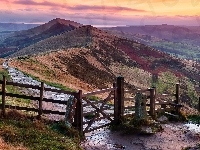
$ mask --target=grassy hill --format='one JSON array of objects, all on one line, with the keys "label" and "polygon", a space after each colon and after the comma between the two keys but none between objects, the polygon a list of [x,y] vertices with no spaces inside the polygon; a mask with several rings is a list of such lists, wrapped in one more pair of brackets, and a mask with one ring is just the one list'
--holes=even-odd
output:
[{"label": "grassy hill", "polygon": [[176,56],[180,58],[184,58],[189,59],[200,61],[199,56],[200,52],[199,43],[200,31],[198,26],[195,27],[185,26],[161,25],[147,25],[145,26],[131,26],[123,27],[103,28],[107,31],[113,34],[128,38],[134,40],[136,40],[142,43],[150,46],[159,50]]},{"label": "grassy hill", "polygon": [[0,41],[0,52],[2,52],[0,55],[0,57],[4,57],[8,56],[13,53],[23,48],[38,42],[40,41],[59,34],[73,30],[78,27],[82,25],[81,24],[71,21],[57,18],[55,19],[54,19],[45,24],[26,30],[15,32],[12,33],[7,36],[3,36],[5,37],[1,40]]},{"label": "grassy hill", "polygon": [[[53,81],[73,89],[82,89],[85,91],[90,91],[95,89],[111,87],[117,76],[121,75],[125,77],[126,88],[147,88],[153,85],[164,86],[161,82],[157,83],[160,78],[161,81],[165,80],[162,76],[166,78],[171,77],[175,79],[174,82],[185,82],[182,84],[191,84],[194,86],[200,79],[199,72],[200,65],[194,61],[182,60],[148,46],[136,41],[125,38],[119,37],[91,26],[87,25],[88,26],[80,26],[70,31],[44,39],[18,51],[11,56],[15,58],[12,62],[11,65],[16,67],[23,71],[41,79],[42,80]],[[195,96],[195,92],[188,94],[187,88],[184,87],[185,93],[183,97],[185,99],[190,103]],[[167,87],[171,89],[172,85]],[[164,89],[160,91],[165,91]]]}]

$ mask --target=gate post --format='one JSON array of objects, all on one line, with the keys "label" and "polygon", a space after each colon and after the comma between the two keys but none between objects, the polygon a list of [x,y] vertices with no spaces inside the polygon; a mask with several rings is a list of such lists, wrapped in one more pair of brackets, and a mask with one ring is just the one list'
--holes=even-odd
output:
[{"label": "gate post", "polygon": [[117,96],[117,84],[115,83],[113,83],[113,87],[115,88],[114,93],[114,124],[117,124],[119,122],[118,113],[118,103],[117,99],[118,101]]},{"label": "gate post", "polygon": [[121,76],[117,78],[117,88],[116,93],[117,91],[116,95],[115,110],[115,116],[116,118],[115,117],[116,124],[119,124],[120,122],[121,115],[122,117],[124,113],[124,77],[121,77]]},{"label": "gate post", "polygon": [[156,92],[155,88],[150,88],[150,115],[154,120],[155,118],[155,97],[156,99],[155,95],[156,97]]},{"label": "gate post", "polygon": [[75,97],[77,100],[75,111],[74,122],[74,124],[73,124],[76,129],[81,133],[79,134],[83,134],[83,113],[82,98],[82,90],[79,90],[79,91],[76,95]]},{"label": "gate post", "polygon": [[199,97],[198,110],[200,113],[200,97]]},{"label": "gate post", "polygon": [[[178,83],[176,83],[176,95],[175,93],[176,98],[175,102],[177,105],[178,106],[178,105],[180,102],[179,96],[180,92],[179,94],[180,84]],[[178,108],[177,106],[176,109],[176,113],[179,114],[180,110],[179,106]]]},{"label": "gate post", "polygon": [[6,90],[6,78],[7,77],[3,76],[2,90],[2,116],[5,117],[5,104]]},{"label": "gate post", "polygon": [[42,111],[43,111],[42,104],[44,92],[44,82],[41,82],[40,93],[39,103],[38,114],[38,119],[41,119]]}]

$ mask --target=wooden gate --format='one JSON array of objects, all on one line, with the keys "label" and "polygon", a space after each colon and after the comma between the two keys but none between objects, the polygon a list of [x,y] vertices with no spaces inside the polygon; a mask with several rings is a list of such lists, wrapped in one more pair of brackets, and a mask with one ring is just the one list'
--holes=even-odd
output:
[{"label": "wooden gate", "polygon": [[[89,116],[90,118],[91,119],[86,119],[83,121],[83,125],[85,125],[85,127],[83,131],[85,133],[93,131],[107,126],[111,125],[112,122],[113,124],[114,118],[114,109],[111,108],[115,106],[112,106],[106,105],[113,100],[114,102],[114,94],[115,88],[110,88],[108,89],[103,89],[103,90],[90,93],[88,93],[83,95],[83,107],[87,109],[91,109],[91,111],[85,112],[83,112],[83,115],[84,117]],[[98,101],[92,101],[87,97],[96,94],[105,93],[108,92],[109,92],[107,97],[105,99]],[[102,121],[103,119],[103,125],[97,125],[92,127],[92,125],[95,125],[95,122],[99,122]],[[105,111],[109,109],[109,108],[110,107],[111,114]],[[104,121],[107,120],[109,121]]]},{"label": "wooden gate", "polygon": [[[118,77],[116,85],[114,82],[113,87],[82,94],[82,91],[79,91],[79,93],[76,97],[77,101],[75,112],[74,121],[73,126],[75,127],[84,134],[101,128],[106,127],[114,123],[116,124],[120,122],[120,118],[123,114],[123,106],[124,100],[123,102],[124,95],[123,97],[124,85],[124,78],[122,77]],[[91,96],[93,99],[95,95],[104,94],[105,96],[106,92],[107,94],[106,98],[99,100],[91,100]]]}]

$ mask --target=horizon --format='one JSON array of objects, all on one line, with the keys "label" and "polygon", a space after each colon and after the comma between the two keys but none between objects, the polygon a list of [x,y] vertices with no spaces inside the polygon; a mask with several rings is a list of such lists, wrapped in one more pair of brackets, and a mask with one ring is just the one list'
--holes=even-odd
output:
[{"label": "horizon", "polygon": [[182,0],[183,1],[175,0],[150,0],[146,1],[138,0],[113,0],[109,1],[101,0],[94,1],[88,0],[83,3],[82,1],[78,0],[60,0],[56,2],[52,0],[2,0],[0,3],[1,13],[3,17],[0,18],[0,22],[10,22],[14,23],[23,22],[33,24],[41,23],[46,22],[55,18],[61,18],[78,22],[82,24],[87,24],[101,26],[113,26],[128,25],[126,26],[135,25],[155,25],[168,24],[173,25],[200,26],[200,2],[191,0],[192,1]]},{"label": "horizon", "polygon": [[[155,26],[153,25],[158,26],[156,25],[160,26],[164,25],[171,26],[181,26],[185,27],[183,26],[188,27],[199,27],[200,25],[180,25],[182,24],[177,25],[171,24],[166,24],[162,23],[160,24],[153,24],[137,25],[100,25],[90,24],[93,26],[98,28],[102,28],[117,27],[124,27],[139,26]],[[38,22],[34,23],[24,22],[0,22],[2,24],[16,24],[23,25],[21,24],[28,25],[34,25],[34,24],[39,26],[40,25],[47,23],[50,21],[52,20],[50,20],[47,22]],[[82,24],[85,25],[90,25],[88,24]],[[64,18],[59,18],[62,19]],[[72,21],[74,20],[69,20]],[[55,17],[54,19],[56,19]],[[79,21],[78,23],[80,23]]]}]

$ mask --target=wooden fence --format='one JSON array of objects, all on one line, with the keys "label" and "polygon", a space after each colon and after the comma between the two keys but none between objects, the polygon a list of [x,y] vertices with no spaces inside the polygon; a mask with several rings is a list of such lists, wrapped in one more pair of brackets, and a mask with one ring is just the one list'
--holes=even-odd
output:
[{"label": "wooden fence", "polygon": [[[21,110],[31,111],[36,112],[38,113],[38,117],[41,118],[41,115],[44,114],[52,114],[65,115],[65,112],[56,111],[43,109],[42,101],[43,102],[49,102],[53,103],[62,104],[66,105],[66,101],[57,100],[44,98],[43,95],[44,95],[44,91],[49,91],[54,92],[67,94],[72,95],[76,98],[78,98],[79,94],[80,93],[75,92],[71,92],[60,90],[55,89],[47,88],[44,87],[44,83],[42,81],[40,86],[37,86],[26,84],[15,83],[7,81],[6,80],[5,75],[3,78],[3,81],[0,81],[0,84],[2,84],[2,92],[0,92],[0,95],[2,95],[2,104],[0,105],[2,110],[2,115],[5,116],[5,109],[7,108]],[[6,96],[12,97],[25,99],[34,101],[38,101],[38,108],[30,108],[17,106],[9,105],[6,104]],[[36,89],[40,91],[40,96],[38,97],[23,95],[15,94],[11,93],[7,93],[6,90],[6,86],[8,85],[20,87],[27,88]]]},{"label": "wooden fence", "polygon": [[[113,83],[113,87],[86,93],[83,93],[81,89],[77,92],[71,92],[60,90],[48,88],[44,88],[44,84],[42,81],[40,86],[36,86],[25,84],[15,83],[7,81],[5,77],[3,77],[3,81],[0,81],[0,84],[2,84],[2,92],[0,92],[0,95],[2,95],[2,104],[0,105],[2,110],[2,115],[5,116],[5,109],[8,108],[20,110],[33,111],[38,113],[39,119],[42,114],[47,114],[51,113],[52,114],[65,115],[65,112],[61,112],[53,110],[43,110],[43,102],[48,102],[62,104],[66,105],[68,103],[65,101],[58,100],[43,98],[44,91],[48,91],[67,94],[72,95],[77,100],[76,102],[75,113],[72,125],[77,128],[81,133],[85,133],[107,126],[112,123],[119,124],[121,119],[119,118],[124,115],[124,109],[134,109],[135,107],[134,105],[128,106],[124,105],[126,101],[134,101],[134,95],[138,92],[142,93],[146,93],[148,101],[146,105],[149,115],[155,118],[157,112],[166,111],[169,109],[175,109],[176,113],[178,113],[181,106],[179,96],[180,98],[180,86],[177,82],[176,87],[175,94],[171,95],[165,94],[160,95],[156,94],[156,88],[142,89],[136,89],[131,91],[125,90],[124,85],[124,77],[118,77],[116,83]],[[27,99],[35,101],[38,101],[38,108],[29,108],[17,106],[7,105],[6,102],[6,96]],[[36,89],[40,91],[40,96],[38,97],[29,96],[10,93],[6,93],[6,86],[9,85],[20,87]],[[105,92],[109,93],[107,98],[103,100],[94,102],[89,100],[88,97],[98,94],[107,93]],[[113,107],[114,105],[114,114],[109,114],[105,113],[105,104],[112,100],[114,101]],[[97,121],[102,119],[109,119],[110,123],[97,127],[91,128],[92,124]],[[172,96],[175,97],[175,100],[163,101],[159,101],[158,98],[164,98],[168,96]],[[83,107],[89,106],[96,110],[85,113],[83,111]],[[84,116],[89,114],[95,114],[93,118],[88,121],[84,121]],[[125,94],[127,93],[132,94],[132,97],[126,97]],[[102,106],[98,107],[95,105],[99,102]],[[85,124],[87,128],[83,129],[83,127]],[[199,111],[200,109],[200,102],[199,104]]]},{"label": "wooden fence", "polygon": [[[140,93],[145,93],[147,96],[147,100],[148,100],[146,104],[147,108],[147,111],[151,117],[155,119],[156,113],[163,112],[161,111],[166,111],[175,110],[177,114],[179,114],[180,108],[182,105],[180,103],[180,98],[179,100],[180,94],[180,86],[178,82],[176,85],[176,87],[175,94],[163,94],[159,95],[156,93],[156,89],[155,87],[146,89],[137,89],[130,91],[126,90],[123,92],[133,94],[134,96],[126,98],[124,98],[124,101],[132,101],[136,98],[134,97],[138,91]],[[162,101],[157,99],[167,98],[168,97],[174,97],[174,101],[173,99],[166,101],[167,100]],[[124,109],[134,109],[135,107],[135,105],[131,105],[133,106],[125,106]]]}]

